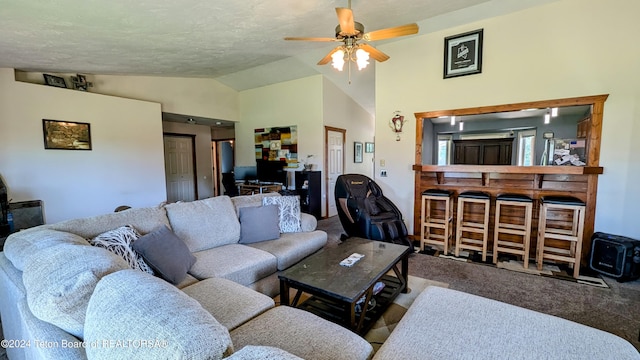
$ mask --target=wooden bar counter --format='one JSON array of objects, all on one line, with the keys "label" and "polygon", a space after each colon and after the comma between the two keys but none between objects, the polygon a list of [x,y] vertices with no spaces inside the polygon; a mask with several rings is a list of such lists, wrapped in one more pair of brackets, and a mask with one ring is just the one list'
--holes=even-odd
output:
[{"label": "wooden bar counter", "polygon": [[[583,97],[537,101],[521,103],[461,109],[431,111],[415,113],[416,122],[415,161],[413,168],[415,174],[414,207],[414,238],[420,238],[421,194],[428,189],[439,189],[453,191],[455,197],[463,191],[482,191],[491,195],[490,231],[489,238],[492,239],[496,196],[508,193],[526,195],[534,200],[530,254],[535,254],[539,209],[539,199],[544,196],[571,196],[586,202],[582,256],[581,261],[583,267],[587,267],[594,229],[598,176],[604,172],[599,163],[601,136],[604,105],[608,95],[595,95]],[[444,117],[473,115],[534,109],[549,109],[553,107],[587,105],[591,108],[590,116],[579,124],[576,136],[586,139],[586,166],[555,166],[471,165],[450,165],[444,166],[422,165],[423,138],[425,134],[429,141],[434,141],[436,135],[427,133],[423,127],[423,119],[434,119]],[[489,249],[492,249],[493,241],[489,239]]]},{"label": "wooden bar counter", "polygon": [[597,176],[603,173],[603,167],[553,166],[514,166],[452,165],[448,166],[414,165],[416,180],[414,208],[414,234],[419,238],[420,226],[421,193],[428,189],[439,189],[453,191],[456,196],[463,191],[482,191],[491,195],[492,201],[490,220],[490,233],[493,233],[495,197],[506,193],[526,195],[534,199],[534,207],[532,223],[532,254],[535,254],[535,247],[537,232],[539,205],[538,201],[541,197],[550,195],[561,196],[573,196],[585,202],[586,208],[584,231],[582,264],[586,265],[591,244],[590,240],[594,229]]}]

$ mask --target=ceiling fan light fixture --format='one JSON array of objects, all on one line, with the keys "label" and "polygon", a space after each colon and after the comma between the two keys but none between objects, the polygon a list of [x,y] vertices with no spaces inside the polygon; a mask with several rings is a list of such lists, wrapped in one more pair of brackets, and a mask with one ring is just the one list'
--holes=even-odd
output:
[{"label": "ceiling fan light fixture", "polygon": [[358,66],[358,70],[361,70],[365,68],[369,64],[369,60],[368,62],[370,56],[368,52],[362,49],[358,49],[356,52],[356,62]]},{"label": "ceiling fan light fixture", "polygon": [[338,50],[331,55],[332,61],[332,67],[338,70],[339,71],[343,71],[344,66],[345,62],[344,58],[345,52],[342,50]]}]

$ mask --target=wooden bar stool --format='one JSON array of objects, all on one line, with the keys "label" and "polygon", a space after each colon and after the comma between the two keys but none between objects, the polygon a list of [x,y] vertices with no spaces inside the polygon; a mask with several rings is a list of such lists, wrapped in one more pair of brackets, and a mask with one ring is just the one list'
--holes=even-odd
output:
[{"label": "wooden bar stool", "polygon": [[[533,200],[529,197],[523,195],[511,194],[503,194],[496,197],[495,214],[494,239],[493,246],[493,263],[497,265],[499,252],[512,254],[522,256],[525,270],[528,268],[532,218],[533,208]],[[499,236],[504,233],[506,236]]]},{"label": "wooden bar stool", "polygon": [[[573,270],[573,277],[578,278],[579,274],[581,257],[584,226],[585,210],[585,203],[578,199],[571,197],[547,196],[540,199],[541,204],[540,211],[538,231],[537,258],[537,269],[541,270],[545,259],[560,261],[569,263]],[[568,247],[561,243],[569,242]],[[552,239],[552,243],[545,242]]]},{"label": "wooden bar stool", "polygon": [[422,197],[421,222],[421,247],[423,251],[426,244],[442,246],[444,254],[448,254],[449,245],[452,238],[453,230],[453,209],[452,192],[445,190],[431,189],[423,192]]},{"label": "wooden bar stool", "polygon": [[[469,191],[459,194],[457,208],[456,244],[455,251],[455,256],[459,256],[460,249],[466,249],[480,251],[482,252],[482,262],[486,261],[488,241],[490,206],[490,195],[486,193]],[[483,210],[480,212],[466,212],[464,207],[475,208],[477,204],[481,205]]]}]

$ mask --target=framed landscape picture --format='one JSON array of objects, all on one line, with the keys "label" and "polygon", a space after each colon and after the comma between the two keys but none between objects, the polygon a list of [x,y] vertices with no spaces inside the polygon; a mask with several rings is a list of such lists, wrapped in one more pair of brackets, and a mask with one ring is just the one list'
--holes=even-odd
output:
[{"label": "framed landscape picture", "polygon": [[92,150],[90,127],[89,123],[74,122],[53,120],[43,119],[43,132],[45,149],[79,150]]},{"label": "framed landscape picture", "polygon": [[481,73],[482,69],[482,55],[483,29],[473,31],[444,38],[444,78],[448,78],[473,74]]}]

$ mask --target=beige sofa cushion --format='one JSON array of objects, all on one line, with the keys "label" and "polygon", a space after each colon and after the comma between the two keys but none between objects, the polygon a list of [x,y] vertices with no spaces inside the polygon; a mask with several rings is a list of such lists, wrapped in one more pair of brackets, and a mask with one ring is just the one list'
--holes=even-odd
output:
[{"label": "beige sofa cushion", "polygon": [[[29,347],[21,349],[15,349],[23,353],[25,359],[32,359],[81,360],[86,359],[86,352],[81,346],[81,341],[53,324],[40,320],[33,315],[25,299],[21,299],[17,304],[18,311],[24,323],[24,333],[30,336],[31,342]],[[69,346],[62,347],[63,342]],[[41,343],[37,344],[33,340],[37,340]],[[50,344],[55,344],[59,346],[48,346]]]},{"label": "beige sofa cushion", "polygon": [[638,351],[627,341],[612,334],[564,319],[508,304],[455,290],[430,285],[415,300],[388,338],[377,352],[374,359],[470,359],[474,358],[493,359],[639,359]]},{"label": "beige sofa cushion", "polygon": [[230,244],[194,253],[197,260],[195,264],[190,269],[189,273],[199,279],[204,279],[216,277],[224,278],[246,286],[251,284],[277,271],[277,260],[275,256],[267,252],[244,245],[238,244]]},{"label": "beige sofa cushion", "polygon": [[220,278],[209,278],[182,289],[185,293],[196,300],[219,322],[228,329],[231,330],[235,328],[254,317],[275,306],[274,300],[267,296],[252,290],[244,286],[232,281]]},{"label": "beige sofa cushion", "polygon": [[301,231],[303,232],[307,232],[316,230],[317,226],[317,219],[312,215],[305,213],[301,213],[300,215],[300,219]]},{"label": "beige sofa cushion", "polygon": [[150,207],[148,208],[134,208],[119,212],[112,213],[86,218],[69,220],[58,223],[44,226],[55,230],[64,231],[76,234],[87,239],[96,237],[98,235],[125,225],[130,225],[143,235],[152,231],[160,225],[165,225],[169,226],[169,222],[167,218],[165,209],[162,207]]},{"label": "beige sofa cushion", "polygon": [[243,207],[257,207],[262,206],[263,202],[263,198],[268,197],[277,196],[281,196],[278,192],[272,192],[274,193],[269,193],[249,195],[238,196],[231,198],[231,200],[235,208],[237,216],[239,213],[239,209]]},{"label": "beige sofa cushion", "polygon": [[297,263],[306,257],[312,254],[325,246],[327,242],[327,233],[323,231],[317,230],[317,231],[298,233],[282,233],[279,239],[272,240],[249,244],[248,246],[268,252],[274,255],[277,259],[277,264],[278,270],[284,270]]},{"label": "beige sofa cushion", "polygon": [[83,329],[88,301],[98,281],[104,276],[113,272],[129,268],[128,264],[120,257],[105,249],[96,247],[66,244],[60,244],[35,254],[26,265],[23,274],[23,279],[27,294],[27,301],[30,309],[37,318],[55,325],[81,339],[83,335]]},{"label": "beige sofa cushion", "polygon": [[366,340],[349,330],[306,311],[286,306],[277,306],[230,332],[235,348],[241,348],[248,345],[269,346],[279,348],[307,360],[318,359],[347,360],[368,359],[373,351],[372,347]]},{"label": "beige sofa cushion", "polygon": [[53,246],[62,244],[83,245],[90,246],[87,240],[77,235],[67,232],[60,231],[49,229],[41,226],[20,231],[13,234],[8,237],[4,245],[4,253],[6,256],[17,269],[23,271],[30,258],[39,253]]},{"label": "beige sofa cushion", "polygon": [[233,205],[228,196],[219,196],[211,198],[189,202],[185,202],[173,203],[166,206],[167,214],[173,230],[178,237],[183,240],[191,252],[196,252],[228,244],[238,243],[240,235],[240,224]]},{"label": "beige sofa cushion", "polygon": [[[118,346],[114,343],[106,343],[106,346],[88,346],[86,350],[89,359],[210,359],[221,359],[233,351],[231,340],[227,329],[223,326],[196,301],[165,281],[142,272],[133,270],[124,270],[106,276],[98,284],[88,304],[85,326],[85,342],[89,344],[105,344],[104,341],[132,341],[130,346]],[[140,341],[151,341],[146,344]]]},{"label": "beige sofa cushion", "polygon": [[301,358],[289,353],[285,351],[274,347],[264,346],[254,346],[250,345],[244,347],[238,351],[234,352],[234,354],[226,359],[231,360],[254,360],[258,359],[265,360],[302,360]]}]

